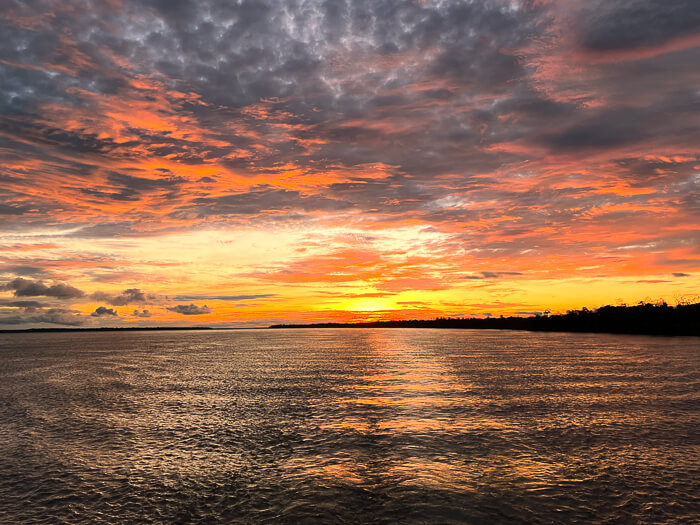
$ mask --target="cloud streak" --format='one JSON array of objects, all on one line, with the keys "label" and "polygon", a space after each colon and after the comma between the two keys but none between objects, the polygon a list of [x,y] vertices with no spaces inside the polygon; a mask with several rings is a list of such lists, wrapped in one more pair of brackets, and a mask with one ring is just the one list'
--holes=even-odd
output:
[{"label": "cloud streak", "polygon": [[209,300],[230,301],[234,302],[244,300],[273,298],[278,296],[280,294],[251,294],[249,295],[179,295],[175,296],[174,300],[178,301],[201,300]]}]

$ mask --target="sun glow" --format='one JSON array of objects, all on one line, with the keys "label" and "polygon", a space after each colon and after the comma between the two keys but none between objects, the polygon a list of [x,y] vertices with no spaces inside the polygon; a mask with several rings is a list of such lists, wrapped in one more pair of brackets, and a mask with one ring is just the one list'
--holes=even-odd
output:
[{"label": "sun glow", "polygon": [[363,298],[353,299],[339,306],[337,309],[355,312],[374,312],[382,310],[392,310],[396,308],[396,306],[392,300],[381,298],[376,298]]}]

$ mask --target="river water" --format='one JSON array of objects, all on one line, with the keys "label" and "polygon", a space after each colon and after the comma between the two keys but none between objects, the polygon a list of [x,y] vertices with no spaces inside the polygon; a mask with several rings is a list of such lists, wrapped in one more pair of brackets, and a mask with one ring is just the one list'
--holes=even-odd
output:
[{"label": "river water", "polygon": [[0,523],[186,523],[190,522],[287,523],[690,523],[700,520],[700,338],[419,329],[282,329],[278,330],[0,334]]}]

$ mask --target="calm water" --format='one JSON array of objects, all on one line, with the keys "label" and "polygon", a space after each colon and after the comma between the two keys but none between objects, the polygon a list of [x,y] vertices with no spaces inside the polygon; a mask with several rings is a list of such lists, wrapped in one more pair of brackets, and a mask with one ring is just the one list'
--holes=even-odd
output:
[{"label": "calm water", "polygon": [[112,522],[455,523],[533,522],[688,523],[700,521],[700,339],[455,330],[380,329],[286,330],[138,333],[0,334],[0,523]]}]

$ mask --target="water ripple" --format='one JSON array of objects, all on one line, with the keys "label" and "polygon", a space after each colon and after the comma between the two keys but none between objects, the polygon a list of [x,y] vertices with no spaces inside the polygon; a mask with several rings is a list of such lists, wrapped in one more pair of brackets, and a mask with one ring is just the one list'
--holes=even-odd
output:
[{"label": "water ripple", "polygon": [[0,523],[240,522],[245,523],[554,523],[591,522],[690,523],[699,519],[700,340],[696,338],[661,338],[583,334],[540,334],[492,331],[386,329],[318,330],[217,332],[13,334],[0,339]]}]

